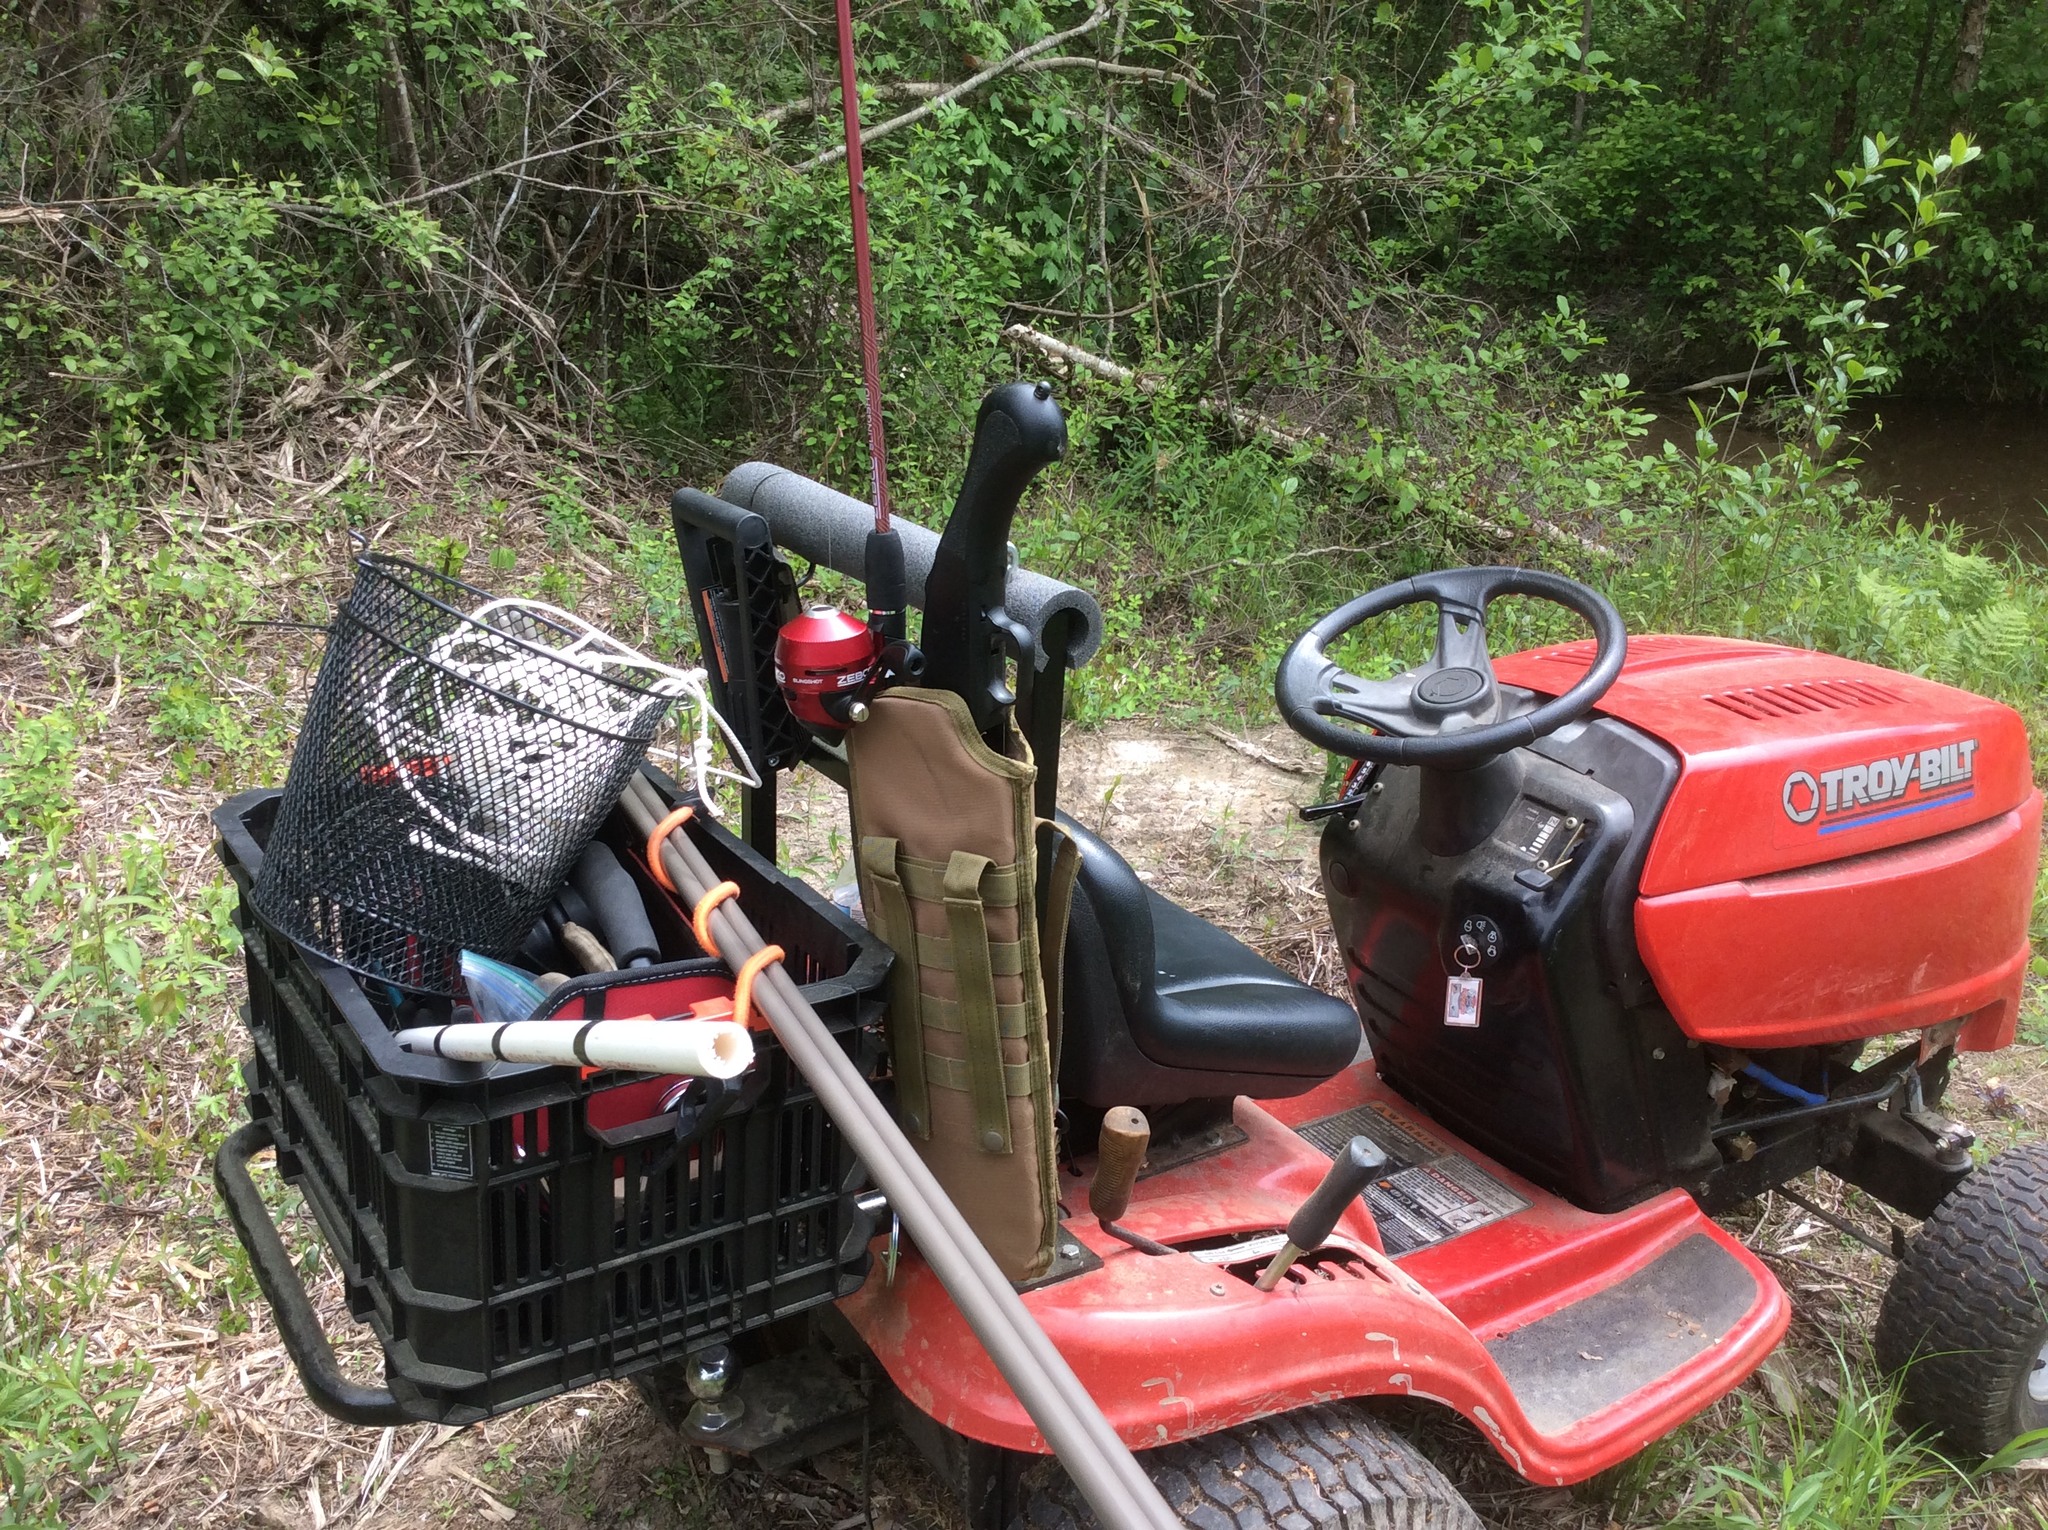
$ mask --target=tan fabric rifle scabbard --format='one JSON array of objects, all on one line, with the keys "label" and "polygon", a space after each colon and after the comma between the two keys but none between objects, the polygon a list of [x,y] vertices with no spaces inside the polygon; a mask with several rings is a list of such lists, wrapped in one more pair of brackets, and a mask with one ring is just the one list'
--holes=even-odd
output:
[{"label": "tan fabric rifle scabbard", "polygon": [[[964,701],[948,692],[901,688],[884,691],[847,738],[861,896],[870,926],[898,955],[887,1020],[898,1115],[931,1170],[1012,1281],[1033,1280],[1051,1266],[1057,1234],[1054,1098],[1056,1016],[1048,1012],[1047,965],[1051,964],[1055,997],[1074,856],[1066,837],[1033,817],[1034,768],[1020,739],[1016,759],[997,754],[979,736]],[[1035,909],[1040,833],[1056,835],[1044,938]]]}]

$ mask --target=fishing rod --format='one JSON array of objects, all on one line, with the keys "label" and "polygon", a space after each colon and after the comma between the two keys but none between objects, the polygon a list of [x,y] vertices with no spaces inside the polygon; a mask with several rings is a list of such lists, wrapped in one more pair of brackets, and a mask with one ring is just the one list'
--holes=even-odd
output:
[{"label": "fishing rod", "polygon": [[879,347],[879,329],[873,284],[870,240],[860,126],[851,0],[837,0],[838,48],[857,309],[875,526],[866,541],[864,565],[870,625],[884,649],[896,644],[896,653],[883,660],[901,673],[914,673],[922,664],[907,652],[907,586],[902,541],[891,522]]}]

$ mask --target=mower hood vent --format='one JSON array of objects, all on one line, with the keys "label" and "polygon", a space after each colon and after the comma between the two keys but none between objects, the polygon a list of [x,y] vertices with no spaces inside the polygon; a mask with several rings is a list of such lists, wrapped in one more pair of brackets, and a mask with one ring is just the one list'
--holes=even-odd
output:
[{"label": "mower hood vent", "polygon": [[1822,680],[1747,687],[1708,695],[1703,698],[1707,703],[1750,721],[1763,721],[1791,717],[1796,718],[1845,709],[1898,704],[1904,699],[1895,692],[1868,681],[1843,679]]}]

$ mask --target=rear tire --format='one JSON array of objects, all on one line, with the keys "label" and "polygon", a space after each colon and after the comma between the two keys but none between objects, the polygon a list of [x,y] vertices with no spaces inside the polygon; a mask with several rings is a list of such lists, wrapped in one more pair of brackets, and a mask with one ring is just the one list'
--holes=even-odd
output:
[{"label": "rear tire", "polygon": [[1874,1338],[1875,1357],[1888,1372],[1903,1372],[1902,1403],[1910,1421],[1937,1429],[1954,1448],[1981,1457],[1995,1454],[2022,1434],[2048,1427],[2048,1141],[2009,1148],[1969,1175],[1940,1205],[1912,1241],[1886,1292]]},{"label": "rear tire", "polygon": [[[1313,1406],[1211,1435],[1141,1452],[1138,1457],[1174,1512],[1195,1530],[1291,1530],[1312,1525],[1321,1530],[1481,1530],[1481,1521],[1449,1481],[1417,1451],[1355,1402]],[[1097,1530],[1098,1522],[1064,1470],[1050,1460],[1026,1474],[1013,1530]]]}]

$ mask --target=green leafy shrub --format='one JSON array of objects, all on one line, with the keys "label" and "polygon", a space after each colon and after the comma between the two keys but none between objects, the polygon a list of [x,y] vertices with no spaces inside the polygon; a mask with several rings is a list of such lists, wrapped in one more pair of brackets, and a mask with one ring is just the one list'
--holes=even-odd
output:
[{"label": "green leafy shrub", "polygon": [[111,1271],[94,1276],[66,1266],[24,1260],[11,1250],[0,1275],[0,1525],[56,1528],[67,1522],[61,1508],[68,1489],[102,1490],[104,1474],[123,1460],[122,1433],[149,1373],[145,1366],[96,1359],[86,1338],[73,1330],[74,1315],[89,1312]]}]

